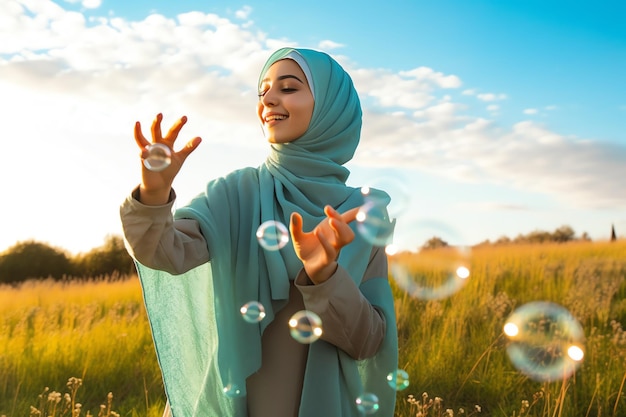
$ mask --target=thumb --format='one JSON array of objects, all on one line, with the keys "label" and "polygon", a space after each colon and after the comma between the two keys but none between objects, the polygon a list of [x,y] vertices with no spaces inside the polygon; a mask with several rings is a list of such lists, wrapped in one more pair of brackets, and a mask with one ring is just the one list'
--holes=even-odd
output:
[{"label": "thumb", "polygon": [[302,228],[302,218],[300,214],[296,212],[293,212],[290,217],[290,226],[289,228],[292,240],[297,241],[303,233]]}]

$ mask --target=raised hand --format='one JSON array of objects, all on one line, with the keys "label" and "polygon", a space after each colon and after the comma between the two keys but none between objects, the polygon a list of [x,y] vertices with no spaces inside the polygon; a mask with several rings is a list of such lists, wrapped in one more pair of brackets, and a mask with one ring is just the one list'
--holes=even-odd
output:
[{"label": "raised hand", "polygon": [[349,227],[349,223],[355,220],[359,207],[349,210],[341,214],[329,206],[325,206],[324,211],[327,217],[320,222],[311,232],[304,232],[302,228],[302,218],[299,213],[293,212],[290,219],[290,232],[296,254],[303,263],[307,275],[316,285],[326,281],[337,269],[337,259],[342,248],[354,240],[354,231]]},{"label": "raised hand", "polygon": [[185,146],[180,150],[176,152],[173,150],[175,142],[181,129],[187,121],[187,117],[185,115],[175,122],[165,136],[162,135],[161,126],[163,116],[160,112],[155,118],[151,127],[152,142],[148,141],[143,134],[140,121],[135,122],[134,133],[135,140],[141,151],[141,156],[142,160],[148,156],[147,147],[152,143],[160,143],[169,147],[171,151],[171,162],[168,168],[158,172],[151,171],[142,164],[142,178],[140,186],[140,201],[145,204],[152,205],[159,205],[167,203],[174,178],[178,173],[187,157],[196,149],[201,142],[201,137],[196,137],[187,142]]}]

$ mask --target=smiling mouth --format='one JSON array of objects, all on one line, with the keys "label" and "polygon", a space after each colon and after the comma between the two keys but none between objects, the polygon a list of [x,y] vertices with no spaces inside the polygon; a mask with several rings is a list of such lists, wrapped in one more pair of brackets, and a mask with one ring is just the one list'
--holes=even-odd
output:
[{"label": "smiling mouth", "polygon": [[288,116],[284,115],[271,115],[264,118],[265,122],[268,123],[270,122],[283,120],[287,119]]}]

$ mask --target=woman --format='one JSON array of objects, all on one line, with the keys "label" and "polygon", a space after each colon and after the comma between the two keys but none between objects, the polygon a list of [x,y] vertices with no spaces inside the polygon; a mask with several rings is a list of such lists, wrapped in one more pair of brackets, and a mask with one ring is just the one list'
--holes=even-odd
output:
[{"label": "woman", "polygon": [[[387,278],[387,265],[384,250],[369,243],[353,230],[353,221],[363,198],[359,190],[345,185],[349,172],[343,165],[351,159],[358,145],[361,127],[361,105],[349,75],[328,54],[306,49],[282,48],[271,55],[260,74],[257,112],[271,149],[265,163],[257,168],[244,168],[209,182],[205,191],[171,216],[175,194],[170,185],[185,160],[201,142],[200,138],[191,139],[181,151],[173,152],[171,165],[159,173],[143,168],[141,183],[120,207],[127,246],[137,265],[168,400],[174,417],[204,416],[273,417],[361,416],[356,400],[364,393],[374,393],[379,400],[377,416],[393,416],[396,392],[387,385],[386,376],[397,368],[397,342],[393,301]],[[299,343],[289,335],[288,318],[302,309],[319,314],[323,330],[320,339],[310,344]],[[279,251],[269,251],[260,247],[254,232],[267,219],[289,224],[291,242]],[[172,147],[187,118],[181,118],[164,137],[161,131],[161,114],[152,124],[152,141]],[[251,300],[264,305],[266,317],[254,325],[242,319],[239,308]],[[149,144],[137,122],[134,135],[144,158]]]}]

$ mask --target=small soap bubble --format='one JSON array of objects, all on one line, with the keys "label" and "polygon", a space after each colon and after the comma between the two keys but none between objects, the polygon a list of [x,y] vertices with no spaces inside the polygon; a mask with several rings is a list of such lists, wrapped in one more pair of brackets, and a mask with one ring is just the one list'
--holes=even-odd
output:
[{"label": "small soap bubble", "polygon": [[159,143],[154,143],[147,146],[147,149],[149,153],[147,157],[143,161],[145,167],[152,171],[158,172],[163,170],[167,168],[171,163],[171,151],[169,147],[163,144]]},{"label": "small soap bubble", "polygon": [[514,311],[507,319],[503,329],[505,334],[508,338],[507,353],[514,367],[530,378],[537,381],[554,381],[569,377],[578,369],[584,357],[584,332],[580,324],[567,309],[555,303],[542,301],[526,303]]},{"label": "small soap bubble", "polygon": [[237,384],[232,383],[228,383],[223,389],[224,394],[228,397],[231,398],[235,398],[239,397],[243,395],[242,391]]},{"label": "small soap bubble", "polygon": [[361,188],[364,202],[357,213],[356,218],[357,231],[368,242],[376,246],[385,246],[392,243],[395,223],[395,219],[389,214],[390,200],[390,196],[379,189],[367,186]]},{"label": "small soap bubble", "polygon": [[409,376],[406,371],[401,369],[396,369],[398,370],[392,372],[387,375],[387,381],[390,387],[395,390],[398,391],[406,389],[409,385]]},{"label": "small soap bubble", "polygon": [[366,199],[364,204],[359,209],[356,216],[357,231],[364,239],[375,246],[386,246],[392,242],[395,222],[389,216],[384,201],[376,199]]},{"label": "small soap bubble", "polygon": [[364,393],[355,400],[358,410],[362,413],[369,415],[376,413],[380,407],[378,398],[375,394],[371,393]]},{"label": "small soap bubble", "polygon": [[259,243],[265,250],[272,251],[276,251],[282,249],[290,240],[288,228],[281,222],[270,220],[261,224],[257,230],[256,235]]},{"label": "small soap bubble", "polygon": [[392,277],[400,289],[412,297],[423,300],[436,300],[449,297],[465,286],[471,276],[471,250],[462,237],[451,228],[439,222],[429,221],[412,222],[407,229],[412,238],[421,243],[410,243],[399,241],[392,246],[388,244],[386,251],[389,257],[389,267]]},{"label": "small soap bubble", "polygon": [[244,320],[249,323],[257,323],[263,320],[265,316],[265,309],[263,305],[259,302],[255,301],[251,301],[241,306],[240,311]]},{"label": "small soap bubble", "polygon": [[305,310],[301,310],[293,315],[288,322],[291,336],[297,341],[304,344],[309,344],[315,342],[322,334],[322,321],[318,315],[311,311]]}]

